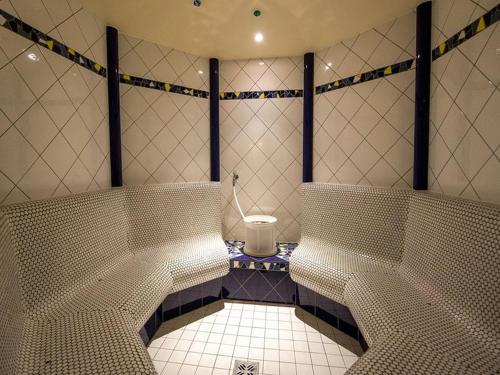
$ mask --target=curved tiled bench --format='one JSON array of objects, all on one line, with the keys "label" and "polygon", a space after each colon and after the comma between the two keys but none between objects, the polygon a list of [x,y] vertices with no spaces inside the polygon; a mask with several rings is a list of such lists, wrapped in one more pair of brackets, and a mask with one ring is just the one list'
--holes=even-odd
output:
[{"label": "curved tiled bench", "polygon": [[500,206],[429,193],[354,186],[326,184],[305,184],[302,239],[290,260],[291,278],[300,285],[349,308],[370,349],[347,373],[354,374],[426,374],[432,373],[500,374]]},{"label": "curved tiled bench", "polygon": [[2,338],[0,354],[0,373],[13,374],[109,373],[124,374],[154,374],[155,370],[138,333],[144,324],[170,293],[224,276],[229,270],[227,250],[221,236],[220,185],[215,183],[185,183],[128,187],[0,207],[0,334]]}]

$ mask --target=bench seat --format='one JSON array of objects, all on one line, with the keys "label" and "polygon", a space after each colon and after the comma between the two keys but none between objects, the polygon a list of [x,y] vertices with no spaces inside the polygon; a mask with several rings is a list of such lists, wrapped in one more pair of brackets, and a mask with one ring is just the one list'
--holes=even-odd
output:
[{"label": "bench seat", "polygon": [[162,264],[170,270],[173,282],[171,291],[175,292],[225,276],[228,272],[229,264],[229,259],[227,253],[227,247],[220,237],[211,235],[184,239],[175,241],[166,245],[143,249],[135,254],[142,261],[155,264]]},{"label": "bench seat", "polygon": [[156,374],[153,364],[134,325],[126,313],[115,310],[106,312],[84,311],[75,312],[62,318],[38,321],[30,320],[25,321],[21,354],[17,361],[17,373],[25,375],[94,374],[139,374],[143,375]]},{"label": "bench seat", "polygon": [[290,275],[297,283],[348,307],[370,349],[348,374],[418,374],[443,373],[500,374],[500,289],[498,273],[500,269],[500,206],[492,204],[426,192],[415,192],[371,187],[308,183],[304,185],[304,200],[302,238],[290,261]]},{"label": "bench seat", "polygon": [[458,375],[475,375],[484,374],[476,368],[468,368],[428,346],[424,342],[420,341],[409,335],[395,332],[382,337],[380,341],[372,347],[359,359],[354,364],[344,375],[426,375],[435,374]]},{"label": "bench seat", "polygon": [[139,257],[131,255],[127,260],[110,269],[108,273],[102,276],[95,282],[81,289],[78,294],[67,300],[50,313],[49,317],[59,317],[67,315],[74,311],[88,310],[93,311],[101,311],[118,310],[128,313],[138,332],[140,329],[157,308],[172,291],[173,281],[170,270],[167,266],[159,263],[141,261]]},{"label": "bench seat", "polygon": [[354,273],[364,272],[392,273],[397,265],[397,262],[377,257],[371,257],[335,247],[321,241],[306,238],[302,238],[300,244],[294,252],[290,266],[295,281],[304,286],[321,294],[326,297],[344,305],[344,290],[347,282]]},{"label": "bench seat", "polygon": [[155,374],[154,366],[138,333],[169,294],[223,276],[229,272],[229,261],[221,233],[220,183],[183,183],[146,186],[134,186],[22,203],[0,207],[0,317],[0,374]]},{"label": "bench seat", "polygon": [[485,373],[493,373],[494,368],[500,368],[500,361],[495,358],[495,353],[482,343],[480,339],[471,334],[463,322],[451,316],[443,307],[439,300],[410,282],[401,275],[396,273],[390,274],[355,274],[349,281],[345,290],[345,301],[364,336],[369,345],[375,344],[382,338],[394,332],[404,332],[421,341],[429,348],[450,358],[465,367],[473,364],[482,368]]}]

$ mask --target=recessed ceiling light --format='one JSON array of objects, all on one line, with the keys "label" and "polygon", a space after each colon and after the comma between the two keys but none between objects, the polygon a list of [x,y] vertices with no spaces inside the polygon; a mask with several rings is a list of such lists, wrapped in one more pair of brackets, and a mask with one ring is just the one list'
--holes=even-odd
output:
[{"label": "recessed ceiling light", "polygon": [[261,43],[262,42],[264,38],[262,33],[259,32],[255,34],[254,38],[257,43]]},{"label": "recessed ceiling light", "polygon": [[259,65],[263,66],[261,65],[264,65],[264,63],[265,62],[261,61],[260,60]]},{"label": "recessed ceiling light", "polygon": [[203,71],[202,70],[198,70],[198,74],[201,74],[199,75],[203,74]]},{"label": "recessed ceiling light", "polygon": [[36,61],[39,61],[39,57],[34,53],[30,53],[26,56],[31,60]]}]

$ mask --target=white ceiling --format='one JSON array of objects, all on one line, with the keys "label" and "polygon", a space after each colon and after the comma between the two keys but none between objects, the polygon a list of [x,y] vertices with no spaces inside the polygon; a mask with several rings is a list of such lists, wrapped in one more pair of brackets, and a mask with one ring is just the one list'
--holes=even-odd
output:
[{"label": "white ceiling", "polygon": [[[316,51],[327,47],[414,10],[419,1],[415,0],[202,0],[201,7],[195,7],[192,0],[83,0],[83,4],[105,22],[118,28],[120,32],[163,45],[205,57],[217,57],[221,59],[242,59],[300,55],[309,51]],[[254,40],[255,32],[262,32],[265,40],[258,45]],[[263,14],[258,18],[253,16],[253,9],[260,9]]]}]

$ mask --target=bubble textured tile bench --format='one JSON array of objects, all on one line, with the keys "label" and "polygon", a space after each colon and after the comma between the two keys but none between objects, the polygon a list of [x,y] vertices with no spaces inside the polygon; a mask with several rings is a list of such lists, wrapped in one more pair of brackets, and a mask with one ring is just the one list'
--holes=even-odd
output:
[{"label": "bubble textured tile bench", "polygon": [[311,183],[304,185],[304,201],[302,237],[299,245],[290,258],[290,271],[292,279],[298,283],[298,304],[319,316],[335,321],[337,312],[330,304],[342,304],[348,308],[370,348],[368,352],[347,374],[418,374],[439,373],[500,374],[500,288],[498,274],[500,267],[500,206],[425,192],[415,192],[369,187]]},{"label": "bubble textured tile bench", "polygon": [[[182,183],[128,187],[5,206],[0,208],[0,333],[2,340],[0,355],[0,374],[89,374],[93,373],[154,374],[155,370],[144,345],[152,332],[151,317],[156,317],[167,295],[220,279],[230,270],[226,247],[221,237],[220,188],[219,183]],[[202,274],[192,278],[193,273]]]}]

